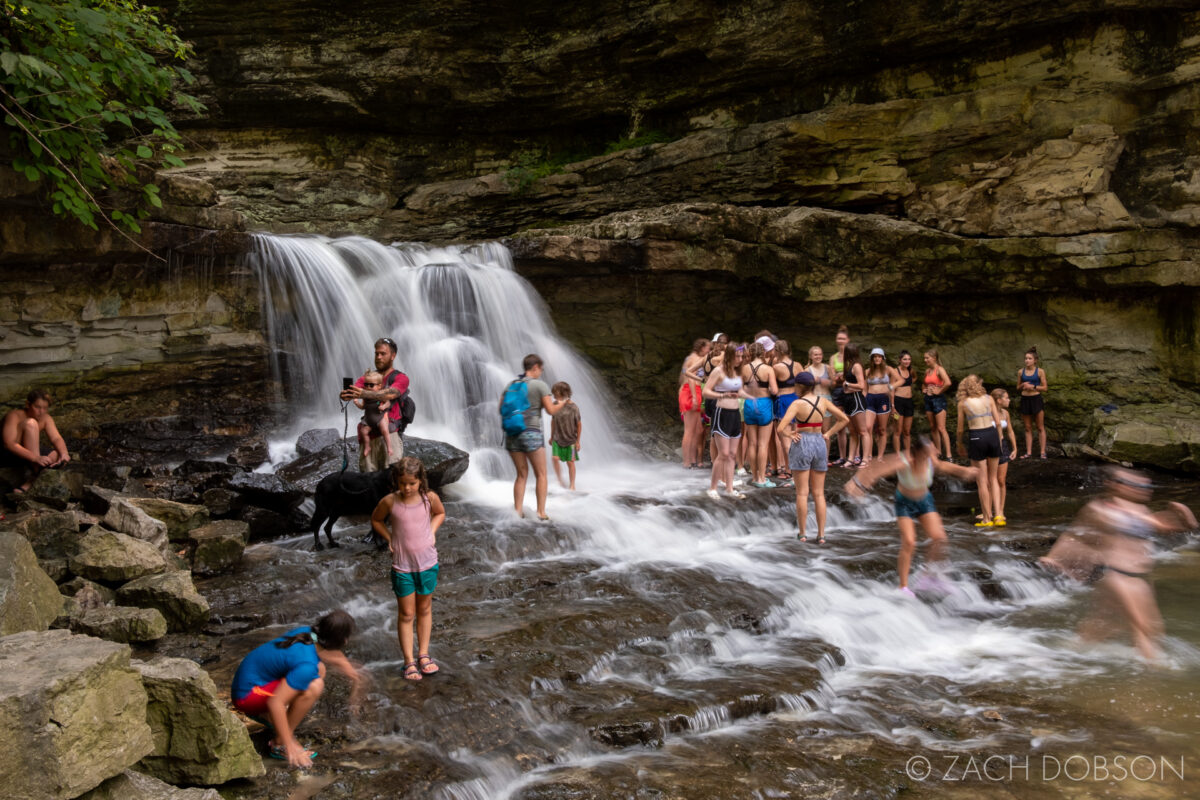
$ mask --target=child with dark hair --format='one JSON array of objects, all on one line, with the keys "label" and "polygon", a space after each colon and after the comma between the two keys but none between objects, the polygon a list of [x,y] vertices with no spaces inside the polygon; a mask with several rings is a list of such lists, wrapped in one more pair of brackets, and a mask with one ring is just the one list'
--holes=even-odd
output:
[{"label": "child with dark hair", "polygon": [[[432,596],[437,584],[439,569],[436,545],[436,532],[446,518],[444,506],[437,494],[429,490],[425,468],[419,458],[405,457],[390,468],[397,490],[382,499],[372,514],[372,529],[388,543],[393,556],[391,579],[398,606],[398,639],[405,659],[404,678],[415,681],[438,672],[439,667],[428,654],[432,628]],[[414,620],[418,648],[414,657]]]},{"label": "child with dark hair", "polygon": [[553,416],[550,440],[554,470],[559,483],[564,486],[560,464],[566,462],[569,480],[569,489],[575,491],[576,465],[581,444],[582,425],[578,406],[571,400],[572,394],[571,387],[565,382],[560,381],[551,386],[551,393],[559,407],[559,411]]},{"label": "child with dark hair", "polygon": [[355,621],[346,611],[336,610],[321,618],[315,625],[297,628],[254,649],[243,659],[234,676],[231,692],[235,708],[247,715],[265,717],[277,734],[269,743],[271,757],[286,760],[294,767],[308,768],[317,754],[302,747],[294,737],[295,729],[323,693],[327,665],[344,674],[353,684],[349,702],[353,708],[359,703],[366,676],[345,657],[343,649],[355,630]]}]

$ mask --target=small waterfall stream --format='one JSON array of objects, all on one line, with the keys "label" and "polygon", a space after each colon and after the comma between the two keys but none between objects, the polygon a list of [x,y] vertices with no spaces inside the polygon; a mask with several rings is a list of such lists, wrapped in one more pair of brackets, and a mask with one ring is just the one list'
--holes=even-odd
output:
[{"label": "small waterfall stream", "polygon": [[[355,728],[361,739],[326,761],[365,797],[406,780],[391,796],[454,798],[641,797],[777,797],[844,794],[887,797],[914,783],[904,770],[911,755],[1055,752],[1066,746],[1097,753],[1142,746],[1166,753],[1197,725],[1176,725],[1160,739],[1138,736],[1124,720],[1136,710],[1090,699],[1088,687],[1122,687],[1133,651],[1125,644],[1075,648],[1071,628],[1086,591],[1054,581],[1031,563],[1090,487],[1033,480],[1014,493],[1013,527],[1000,538],[979,534],[965,516],[974,491],[950,484],[939,487],[955,563],[953,595],[928,602],[903,600],[894,587],[896,536],[889,503],[881,494],[855,505],[836,492],[840,473],[830,472],[829,546],[796,543],[791,490],[761,491],[738,504],[705,498],[707,475],[643,459],[619,443],[621,404],[553,330],[545,308],[497,243],[462,247],[385,246],[368,240],[261,236],[253,260],[264,287],[268,330],[292,390],[284,442],[307,427],[342,424],[336,394],[342,377],[362,374],[378,336],[395,338],[419,408],[415,434],[442,439],[472,451],[469,478],[447,489],[450,519],[438,538],[443,572],[435,598],[434,649],[445,674],[413,685],[403,681],[385,562],[362,547],[315,555],[305,538],[268,545],[248,577],[269,583],[279,609],[346,607],[361,623],[351,654],[366,661],[376,680],[373,713]],[[548,379],[570,382],[583,415],[585,439],[578,494],[551,487],[549,526],[512,516],[510,466],[500,446],[496,409],[500,392],[528,351],[544,356]],[[1176,673],[1193,676],[1158,687],[1164,703],[1192,694],[1200,631],[1167,642]],[[434,776],[414,784],[404,770],[439,763]],[[1026,797],[1056,796],[1032,783]]]}]

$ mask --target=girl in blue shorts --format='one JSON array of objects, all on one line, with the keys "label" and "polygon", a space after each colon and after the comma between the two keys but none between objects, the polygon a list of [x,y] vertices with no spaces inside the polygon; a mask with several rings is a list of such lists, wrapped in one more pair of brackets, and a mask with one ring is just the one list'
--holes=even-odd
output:
[{"label": "girl in blue shorts", "polygon": [[[372,526],[375,532],[386,540],[393,555],[391,579],[398,606],[398,637],[405,661],[404,678],[415,681],[440,670],[428,653],[432,627],[432,596],[438,580],[438,557],[436,547],[436,532],[446,518],[445,509],[437,494],[430,491],[424,466],[418,458],[405,457],[390,468],[397,490],[380,501],[372,515]],[[415,620],[418,649],[414,657],[413,624]]]},{"label": "girl in blue shorts", "polygon": [[930,490],[935,472],[949,473],[965,481],[974,481],[979,473],[976,467],[963,467],[938,458],[938,450],[928,437],[920,436],[914,444],[911,460],[902,453],[877,461],[847,482],[843,488],[853,497],[863,497],[876,480],[893,474],[897,476],[897,487],[894,498],[894,508],[901,537],[901,545],[898,560],[900,591],[907,596],[914,596],[908,586],[908,580],[912,558],[916,544],[916,526],[918,522],[931,540],[930,562],[939,562],[945,559],[946,533]]}]

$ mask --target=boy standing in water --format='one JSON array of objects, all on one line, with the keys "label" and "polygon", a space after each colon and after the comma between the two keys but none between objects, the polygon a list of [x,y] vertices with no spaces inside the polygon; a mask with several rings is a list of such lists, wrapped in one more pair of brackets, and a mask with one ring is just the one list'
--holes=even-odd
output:
[{"label": "boy standing in water", "polygon": [[552,419],[551,444],[554,471],[560,484],[566,486],[562,478],[560,462],[565,462],[567,466],[570,490],[575,491],[576,467],[581,439],[582,427],[579,409],[571,399],[572,393],[569,384],[560,381],[551,386],[551,394],[560,407]]}]

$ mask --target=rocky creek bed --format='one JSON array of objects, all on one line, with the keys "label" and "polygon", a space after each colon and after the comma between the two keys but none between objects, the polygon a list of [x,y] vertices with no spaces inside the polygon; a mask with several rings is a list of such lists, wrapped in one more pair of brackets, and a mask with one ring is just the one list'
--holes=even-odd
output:
[{"label": "rocky creek bed", "polygon": [[[951,483],[937,487],[953,544],[956,596],[908,604],[894,596],[895,532],[882,499],[856,506],[833,494],[828,547],[803,546],[794,540],[791,490],[758,491],[738,506],[708,502],[696,474],[661,465],[626,465],[620,478],[597,475],[588,495],[551,494],[551,525],[512,519],[478,486],[447,490],[449,519],[438,536],[443,578],[435,596],[433,652],[443,672],[416,684],[402,680],[386,554],[361,541],[362,517],[338,526],[339,549],[316,553],[306,532],[255,540],[229,568],[189,577],[209,610],[203,621],[169,623],[170,632],[126,646],[56,631],[5,636],[2,651],[34,637],[55,637],[46,651],[66,663],[67,641],[95,642],[131,689],[99,692],[100,697],[163,696],[161,681],[178,680],[236,736],[238,758],[203,758],[187,772],[188,739],[154,733],[155,713],[144,732],[119,736],[129,765],[177,784],[219,784],[222,798],[510,797],[518,798],[896,796],[955,797],[999,787],[977,767],[986,756],[1018,757],[1030,766],[1002,783],[1014,797],[1059,797],[1071,790],[1179,798],[1196,792],[1188,771],[1198,726],[1189,712],[1200,672],[1200,628],[1190,619],[1198,561],[1191,538],[1172,538],[1154,576],[1170,637],[1168,669],[1137,666],[1126,644],[1080,649],[1071,633],[1088,593],[1043,574],[1033,564],[1098,483],[1089,463],[1058,459],[1012,465],[1008,528],[981,535],[968,525],[974,493]],[[226,707],[229,680],[243,654],[264,640],[335,607],[346,607],[360,622],[348,653],[369,668],[373,681],[365,711],[353,717],[345,706],[347,687],[336,679],[299,732],[321,754],[310,774],[259,759],[267,735],[232,719]],[[1142,756],[1158,764],[1153,780],[1097,778],[1095,757]],[[32,532],[29,520],[95,514],[67,503],[65,511],[29,507],[3,524]],[[1195,483],[1160,476],[1161,499],[1189,499]],[[1051,774],[1074,755],[1092,763],[1086,782]],[[169,565],[189,555],[175,523],[166,523]],[[57,558],[34,530],[29,540],[53,572]],[[83,589],[82,576],[61,574],[63,592]],[[927,758],[934,779],[909,769],[916,756]],[[142,498],[140,504],[166,517],[167,500]],[[164,492],[164,478],[141,478],[130,482]],[[101,786],[113,798],[113,782],[143,780],[126,772]],[[189,752],[218,752],[198,734]],[[87,571],[78,552],[67,559],[67,570]],[[111,495],[110,510],[140,499]],[[122,534],[93,531],[79,542]],[[79,614],[56,623],[80,629]],[[98,575],[97,592],[117,582]]]}]

